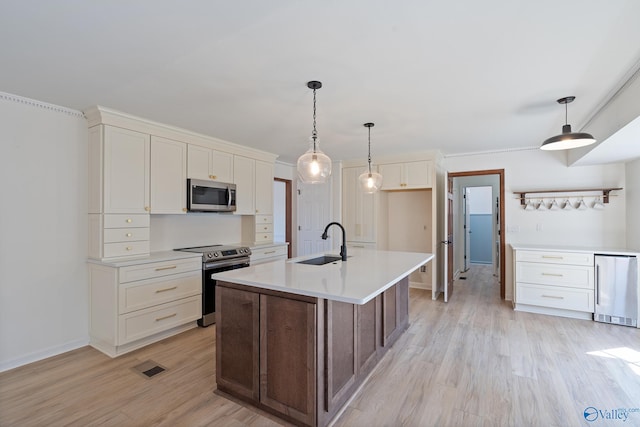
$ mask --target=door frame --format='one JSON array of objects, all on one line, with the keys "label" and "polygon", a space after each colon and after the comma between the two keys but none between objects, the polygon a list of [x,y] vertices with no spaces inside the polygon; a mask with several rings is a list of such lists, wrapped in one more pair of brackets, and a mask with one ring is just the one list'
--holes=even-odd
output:
[{"label": "door frame", "polygon": [[292,257],[292,223],[292,180],[289,180],[275,177],[273,181],[282,182],[285,184],[285,240],[288,244],[287,246],[288,254],[288,258]]},{"label": "door frame", "polygon": [[504,169],[494,169],[490,170],[484,170],[457,172],[448,172],[448,177],[452,178],[461,177],[492,175],[499,175],[499,196],[500,200],[498,212],[499,234],[499,245],[500,249],[499,260],[499,273],[500,293],[501,299],[505,299],[506,288],[505,279],[505,261],[506,257],[505,244],[505,198]]}]

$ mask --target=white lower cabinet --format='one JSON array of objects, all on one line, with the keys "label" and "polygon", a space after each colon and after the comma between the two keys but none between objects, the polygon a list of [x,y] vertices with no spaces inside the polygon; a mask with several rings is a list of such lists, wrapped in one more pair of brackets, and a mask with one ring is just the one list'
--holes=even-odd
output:
[{"label": "white lower cabinet", "polygon": [[133,264],[129,263],[123,266],[90,263],[90,344],[111,357],[115,357],[196,326],[195,321],[201,317],[202,305],[202,282],[201,257],[190,258]]},{"label": "white lower cabinet", "polygon": [[586,319],[591,319],[594,311],[594,273],[593,254],[581,252],[576,252],[520,250],[514,249],[515,288],[514,293],[515,310],[524,311]]},{"label": "white lower cabinet", "polygon": [[278,260],[284,260],[288,258],[288,243],[275,243],[266,245],[252,246],[251,249],[250,264],[255,265]]}]

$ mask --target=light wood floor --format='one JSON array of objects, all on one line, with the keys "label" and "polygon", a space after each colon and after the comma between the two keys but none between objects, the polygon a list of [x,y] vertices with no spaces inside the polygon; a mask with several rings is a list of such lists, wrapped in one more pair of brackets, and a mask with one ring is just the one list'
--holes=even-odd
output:
[{"label": "light wood floor", "polygon": [[[474,266],[465,274],[466,280],[457,280],[451,302],[431,301],[430,292],[412,289],[410,294],[411,326],[385,357],[336,422],[334,426],[517,426],[640,425],[640,412],[630,412],[628,422],[605,420],[590,423],[584,420],[584,408],[611,409],[640,407],[640,329],[512,311],[511,303],[499,300],[499,288],[488,267]],[[277,426],[286,424],[266,414],[215,394],[215,371],[214,356],[215,328],[196,329],[115,359],[87,347],[0,374],[0,426]],[[167,368],[165,372],[148,379],[133,371],[132,367],[150,359]]]}]

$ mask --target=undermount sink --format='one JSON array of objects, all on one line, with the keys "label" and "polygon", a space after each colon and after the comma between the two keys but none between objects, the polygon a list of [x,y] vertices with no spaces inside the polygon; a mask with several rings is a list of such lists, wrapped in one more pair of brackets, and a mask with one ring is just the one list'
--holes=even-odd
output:
[{"label": "undermount sink", "polygon": [[333,262],[340,261],[342,258],[339,256],[323,255],[325,256],[322,256],[310,259],[299,261],[297,263],[313,265],[322,265]]}]

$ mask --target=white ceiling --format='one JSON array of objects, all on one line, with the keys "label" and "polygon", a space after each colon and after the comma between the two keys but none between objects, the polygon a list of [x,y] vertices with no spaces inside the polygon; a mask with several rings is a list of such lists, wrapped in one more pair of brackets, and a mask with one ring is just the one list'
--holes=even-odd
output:
[{"label": "white ceiling", "polygon": [[317,93],[317,126],[322,149],[334,160],[366,157],[367,144],[365,122],[375,122],[371,137],[374,164],[376,155],[435,149],[447,154],[536,147],[547,137],[560,133],[565,111],[555,100],[572,94],[578,98],[569,107],[569,122],[577,132],[608,99],[640,61],[640,2],[636,0],[469,0],[447,1],[419,0],[328,0],[324,2],[299,0],[185,0],[90,1],[80,0],[0,0],[0,91],[81,110],[96,104],[278,154],[283,161],[292,162],[304,151],[312,128],[312,91],[305,86],[308,80],[320,80],[324,85]]}]

